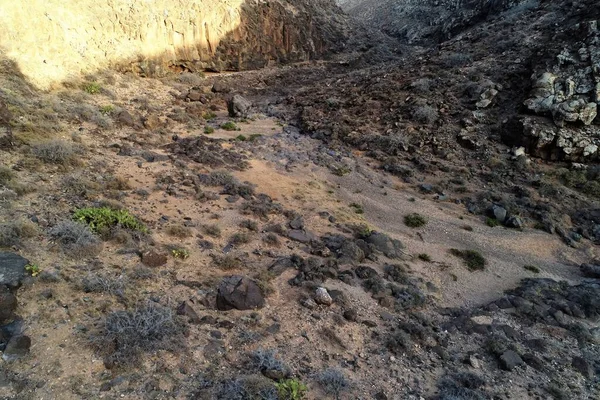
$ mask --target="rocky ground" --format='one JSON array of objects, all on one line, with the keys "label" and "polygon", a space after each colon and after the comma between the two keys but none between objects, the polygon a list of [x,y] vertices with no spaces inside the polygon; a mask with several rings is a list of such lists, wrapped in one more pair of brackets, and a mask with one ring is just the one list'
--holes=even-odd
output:
[{"label": "rocky ground", "polygon": [[[595,399],[600,394],[598,207],[593,153],[583,155],[598,126],[585,107],[594,99],[583,85],[567,96],[569,73],[584,83],[594,72],[571,62],[565,69],[531,62],[552,35],[545,23],[557,6],[545,3],[511,16],[503,13],[432,49],[389,48],[389,42],[339,54],[336,59],[240,73],[202,75],[186,73],[156,80],[106,71],[52,92],[39,92],[28,84],[10,62],[2,63],[0,106],[0,347],[0,397],[10,399],[299,399]],[[556,140],[547,148],[519,134],[530,120],[567,134],[586,129],[588,142]],[[561,17],[567,33],[582,14],[581,1]],[[534,85],[549,70],[565,87]],[[588,50],[594,55],[593,30],[581,31]],[[534,110],[520,105],[528,99],[547,108]],[[497,37],[511,38],[503,48]]]}]

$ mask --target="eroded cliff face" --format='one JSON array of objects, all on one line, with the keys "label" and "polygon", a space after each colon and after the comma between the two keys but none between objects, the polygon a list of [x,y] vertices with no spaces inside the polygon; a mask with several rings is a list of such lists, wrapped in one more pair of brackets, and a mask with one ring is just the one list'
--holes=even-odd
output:
[{"label": "eroded cliff face", "polygon": [[271,62],[283,62],[305,60],[322,55],[340,45],[348,28],[336,5],[330,0],[309,1],[305,0],[291,2],[280,0],[266,2],[258,0],[161,0],[143,1],[121,0],[32,0],[27,3],[1,0],[0,28],[3,33],[0,38],[0,51],[3,57],[16,61],[23,74],[39,87],[47,88],[78,75],[110,67],[130,70],[147,75],[162,75],[170,68],[199,69],[245,69],[263,66]]}]

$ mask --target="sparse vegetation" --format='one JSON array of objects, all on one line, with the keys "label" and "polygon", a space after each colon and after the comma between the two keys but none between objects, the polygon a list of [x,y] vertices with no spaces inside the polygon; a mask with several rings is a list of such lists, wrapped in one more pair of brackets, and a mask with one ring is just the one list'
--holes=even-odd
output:
[{"label": "sparse vegetation", "polygon": [[0,224],[0,247],[9,247],[19,245],[26,239],[34,237],[38,232],[37,226],[30,221],[22,219],[18,219],[14,221]]},{"label": "sparse vegetation", "polygon": [[207,121],[209,121],[217,117],[217,116],[214,112],[210,111],[209,112],[205,112],[202,116],[203,119]]},{"label": "sparse vegetation", "polygon": [[0,185],[5,185],[11,181],[15,176],[15,174],[12,169],[3,165],[0,165]]},{"label": "sparse vegetation", "polygon": [[428,105],[418,107],[413,111],[412,118],[418,122],[425,124],[432,124],[437,121],[439,116],[437,109],[434,108]]},{"label": "sparse vegetation", "polygon": [[258,230],[258,223],[255,221],[248,219],[247,219],[240,222],[240,227],[248,229],[250,231],[257,232]]},{"label": "sparse vegetation", "polygon": [[63,251],[68,255],[77,258],[93,257],[99,254],[102,249],[102,244],[99,238],[91,231],[89,227],[81,223],[67,220],[68,221],[62,221],[50,229],[49,233],[51,238],[62,247]]},{"label": "sparse vegetation", "polygon": [[317,374],[316,379],[317,381],[326,393],[333,396],[338,400],[342,393],[350,389],[350,383],[343,373],[343,372],[337,369],[333,368],[329,368]]},{"label": "sparse vegetation", "polygon": [[305,395],[307,391],[307,386],[300,381],[296,378],[292,378],[283,380],[276,384],[278,391],[279,396],[281,400],[298,400],[302,399]]},{"label": "sparse vegetation", "polygon": [[237,136],[236,136],[235,140],[240,141],[247,141],[247,137],[241,134]]},{"label": "sparse vegetation", "polygon": [[100,84],[96,82],[88,82],[84,84],[83,89],[86,93],[94,95],[94,94],[98,94],[101,92],[102,88]]},{"label": "sparse vegetation", "polygon": [[488,217],[486,220],[486,225],[490,227],[496,227],[500,225],[499,221],[498,220],[494,218]]},{"label": "sparse vegetation", "polygon": [[137,361],[142,353],[148,351],[167,350],[176,351],[181,348],[183,342],[180,335],[181,329],[171,310],[153,302],[149,302],[132,310],[110,312],[101,323],[101,327],[91,338],[93,346],[105,357],[105,364],[117,366],[131,365]]},{"label": "sparse vegetation", "polygon": [[47,163],[67,165],[68,164],[72,164],[76,162],[76,156],[81,153],[80,149],[69,142],[61,140],[49,140],[51,141],[42,142],[37,144],[32,147],[32,153],[41,160]]},{"label": "sparse vegetation", "polygon": [[212,127],[207,125],[206,127],[205,125],[203,132],[204,130],[204,134],[210,134],[214,133],[215,129]]},{"label": "sparse vegetation", "polygon": [[404,221],[405,225],[411,228],[418,228],[423,226],[427,224],[427,218],[417,213],[414,213],[407,215],[404,217]]},{"label": "sparse vegetation", "polygon": [[251,367],[256,369],[262,372],[267,371],[277,371],[282,372],[286,371],[286,367],[284,363],[277,357],[277,352],[272,349],[258,349],[250,353],[249,358],[249,362]]},{"label": "sparse vegetation", "polygon": [[174,258],[184,260],[188,258],[190,254],[188,250],[184,248],[173,248],[175,249],[171,249],[171,253]]},{"label": "sparse vegetation", "polygon": [[241,267],[242,263],[240,259],[234,255],[230,254],[223,255],[213,255],[213,263],[219,268],[223,270],[228,270],[237,269]]},{"label": "sparse vegetation", "polygon": [[524,269],[536,274],[539,273],[540,273],[540,269],[537,267],[533,265],[526,265],[525,264]]},{"label": "sparse vegetation", "polygon": [[238,232],[231,236],[229,242],[234,245],[238,245],[245,244],[249,243],[251,238],[249,234],[244,232]]},{"label": "sparse vegetation", "polygon": [[363,214],[364,212],[363,206],[361,204],[357,203],[351,203],[350,206],[354,211],[355,213],[359,214]]},{"label": "sparse vegetation", "polygon": [[235,131],[240,130],[234,122],[230,121],[229,121],[220,125],[220,128],[227,131]]},{"label": "sparse vegetation", "polygon": [[475,250],[461,250],[452,248],[454,249],[450,249],[450,253],[455,256],[463,259],[464,262],[468,269],[472,271],[480,270],[484,269],[487,262],[485,258],[481,254],[481,253]]},{"label": "sparse vegetation", "polygon": [[88,272],[82,279],[81,286],[85,293],[104,293],[123,297],[127,281],[126,276],[122,275],[114,277],[103,273],[96,273]]},{"label": "sparse vegetation", "polygon": [[172,224],[174,225],[169,225],[166,230],[167,233],[171,236],[177,237],[182,239],[185,238],[189,237],[192,235],[192,231],[190,228],[180,224]]},{"label": "sparse vegetation", "polygon": [[117,210],[106,207],[91,208],[85,208],[77,210],[73,216],[74,220],[87,224],[94,232],[99,232],[104,229],[109,229],[117,226],[121,228],[128,229],[145,233],[149,230],[135,217],[126,210]]},{"label": "sparse vegetation", "polygon": [[218,225],[214,224],[208,224],[202,226],[202,231],[207,235],[217,238],[221,237],[221,229]]},{"label": "sparse vegetation", "polygon": [[263,242],[264,242],[269,245],[274,246],[278,246],[280,245],[280,241],[278,235],[272,232],[269,232],[262,238]]},{"label": "sparse vegetation", "polygon": [[42,271],[40,267],[36,264],[28,264],[25,266],[25,270],[30,273],[31,276],[33,277],[37,277]]},{"label": "sparse vegetation", "polygon": [[431,256],[428,254],[424,253],[420,253],[419,255],[418,253],[418,258],[423,261],[427,262],[431,262],[432,260]]}]

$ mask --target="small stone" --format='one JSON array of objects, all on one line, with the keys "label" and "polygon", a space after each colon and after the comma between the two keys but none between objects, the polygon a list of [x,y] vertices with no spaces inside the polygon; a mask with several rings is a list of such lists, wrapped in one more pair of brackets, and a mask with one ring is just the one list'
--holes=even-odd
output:
[{"label": "small stone", "polygon": [[25,277],[26,275],[25,266],[29,264],[29,260],[26,259],[17,254],[8,252],[0,252],[0,285],[4,285],[10,288],[17,288]]},{"label": "small stone", "polygon": [[594,369],[593,368],[584,358],[577,356],[572,358],[572,367],[577,371],[581,373],[584,377],[589,379],[593,377],[594,373]]},{"label": "small stone", "polygon": [[177,315],[180,315],[188,317],[189,322],[195,324],[197,324],[201,322],[201,320],[198,315],[192,307],[185,301],[183,301],[177,308]]},{"label": "small stone", "polygon": [[524,227],[524,223],[522,219],[520,217],[516,216],[512,216],[510,217],[509,217],[505,224],[508,227],[519,229],[523,228]]},{"label": "small stone", "polygon": [[521,357],[517,353],[512,350],[506,350],[500,357],[500,364],[501,368],[508,371],[512,371],[515,367],[523,364],[524,363]]},{"label": "small stone", "polygon": [[479,369],[481,366],[480,362],[474,355],[470,355],[468,361],[471,366],[476,369]]},{"label": "small stone", "polygon": [[29,354],[31,344],[31,340],[28,336],[22,335],[18,335],[11,338],[8,343],[2,357],[6,361],[11,361],[22,358]]},{"label": "small stone", "polygon": [[496,205],[495,204],[492,208],[492,212],[496,220],[502,223],[505,221],[507,214],[507,210],[503,207]]},{"label": "small stone", "polygon": [[353,309],[349,309],[349,310],[344,311],[343,315],[345,319],[349,321],[354,322],[357,320],[358,316],[358,315],[357,311]]},{"label": "small stone", "polygon": [[2,285],[0,288],[0,323],[11,319],[17,306],[17,300],[16,296],[12,293],[10,291],[6,286]]},{"label": "small stone", "polygon": [[333,300],[326,289],[322,287],[318,287],[316,291],[315,296],[315,302],[318,304],[329,306],[333,303]]},{"label": "small stone", "polygon": [[316,308],[317,307],[317,303],[311,298],[305,298],[300,301],[300,304],[304,307],[310,310],[312,310]]}]

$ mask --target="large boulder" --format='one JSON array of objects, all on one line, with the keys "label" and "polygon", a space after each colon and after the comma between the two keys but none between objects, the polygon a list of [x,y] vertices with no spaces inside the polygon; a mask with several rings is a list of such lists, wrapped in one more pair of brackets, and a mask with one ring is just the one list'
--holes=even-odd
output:
[{"label": "large boulder", "polygon": [[239,276],[231,276],[224,279],[219,286],[216,301],[217,309],[223,311],[232,310],[230,309],[247,310],[256,309],[264,307],[265,301],[260,287],[253,281],[247,277]]},{"label": "large boulder", "polygon": [[228,112],[230,117],[241,117],[243,118],[248,116],[248,113],[252,105],[252,103],[240,95],[237,94],[227,101]]},{"label": "large boulder", "polygon": [[17,288],[20,284],[22,280],[26,275],[25,266],[29,264],[29,261],[17,254],[8,252],[0,252],[0,285],[4,285],[10,288]]}]

